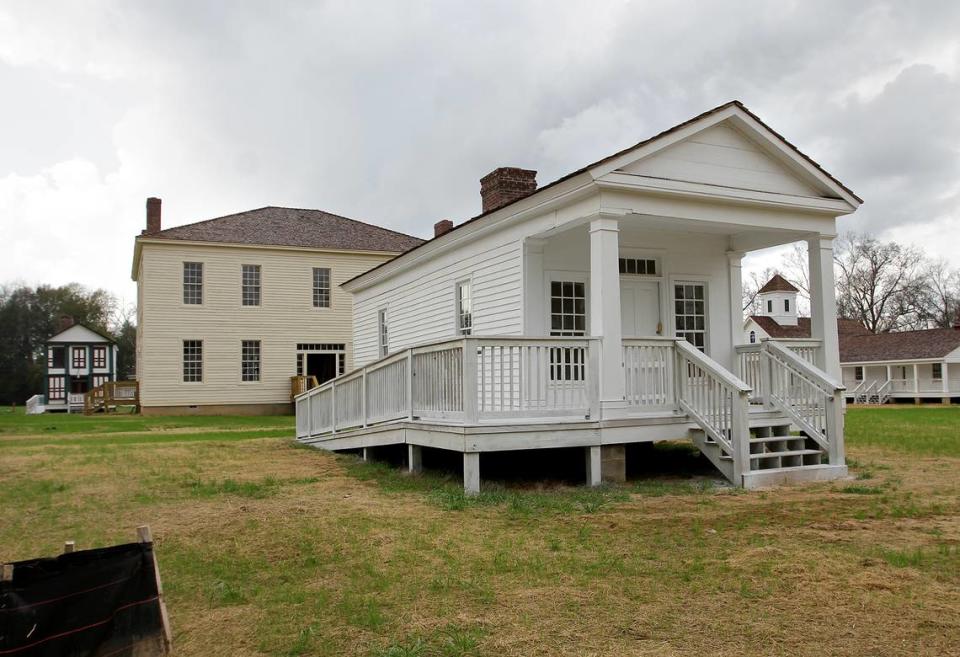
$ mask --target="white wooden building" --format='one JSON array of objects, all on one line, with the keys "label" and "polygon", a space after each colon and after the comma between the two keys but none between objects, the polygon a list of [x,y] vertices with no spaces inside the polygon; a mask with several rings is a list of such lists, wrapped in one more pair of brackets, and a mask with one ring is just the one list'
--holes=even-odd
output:
[{"label": "white wooden building", "polygon": [[848,401],[856,403],[877,404],[901,402],[923,403],[932,402],[949,404],[960,398],[960,317],[952,328],[874,334],[868,333],[842,338],[841,343],[842,373]]},{"label": "white wooden building", "polygon": [[59,411],[75,412],[84,410],[84,396],[87,392],[108,382],[116,381],[118,347],[113,339],[84,325],[75,323],[71,317],[63,317],[60,321],[60,331],[48,339],[46,345],[46,370],[44,395],[32,398],[28,404],[28,413]]},{"label": "white wooden building", "polygon": [[[748,487],[845,476],[841,383],[832,262],[838,217],[854,212],[862,200],[735,100],[539,188],[532,170],[502,168],[481,179],[482,214],[343,284],[353,296],[355,370],[297,398],[297,435],[302,442],[332,450],[364,449],[382,445],[407,444],[410,468],[418,469],[424,447],[463,452],[465,490],[478,491],[483,452],[582,446],[588,484],[624,477],[624,446],[630,443],[690,438],[733,483]],[[742,345],[741,260],[750,251],[800,241],[808,242],[812,295],[811,339],[795,351],[774,340]]]}]

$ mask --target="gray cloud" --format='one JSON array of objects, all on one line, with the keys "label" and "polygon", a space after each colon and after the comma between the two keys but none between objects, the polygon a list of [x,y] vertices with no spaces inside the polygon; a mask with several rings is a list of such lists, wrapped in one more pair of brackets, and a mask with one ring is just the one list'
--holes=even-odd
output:
[{"label": "gray cloud", "polygon": [[[72,280],[110,287],[132,297],[127,277],[133,236],[141,228],[144,196],[162,195],[168,226],[266,204],[319,207],[424,236],[440,217],[461,220],[479,211],[478,178],[499,164],[537,168],[543,183],[731,98],[738,98],[867,199],[867,205],[844,225],[884,232],[924,223],[917,235],[937,235],[932,227],[957,221],[960,67],[960,6],[955,3],[747,2],[716,4],[686,2],[380,3],[125,3],[106,1],[82,7],[0,2],[0,83],[20,103],[0,103],[0,230],[14,236],[15,254],[0,265],[0,279]],[[90,267],[80,255],[48,256],[36,225],[51,226],[82,244],[93,231],[117,257]]]}]

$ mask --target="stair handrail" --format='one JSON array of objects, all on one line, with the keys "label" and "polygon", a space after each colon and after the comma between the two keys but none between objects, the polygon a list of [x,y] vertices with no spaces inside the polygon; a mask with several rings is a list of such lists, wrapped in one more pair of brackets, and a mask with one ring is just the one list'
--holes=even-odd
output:
[{"label": "stair handrail", "polygon": [[773,376],[769,393],[774,405],[789,416],[794,423],[829,453],[832,465],[842,463],[843,459],[840,399],[846,388],[826,373],[805,361],[789,350],[771,341],[766,341],[764,345],[764,356],[784,368],[799,381],[811,385],[822,394],[823,411],[821,416],[811,417],[809,402],[797,407],[785,396],[780,393],[779,386],[783,381]]},{"label": "stair handrail", "polygon": [[[680,409],[684,412],[733,459],[734,471],[734,482],[741,485],[742,475],[750,469],[749,418],[749,400],[752,387],[731,373],[714,360],[691,345],[686,340],[678,339],[676,343],[677,366],[675,398]],[[690,366],[697,368],[709,376],[723,391],[723,395],[690,386],[691,372]],[[717,408],[716,401],[721,401],[722,405]]]}]

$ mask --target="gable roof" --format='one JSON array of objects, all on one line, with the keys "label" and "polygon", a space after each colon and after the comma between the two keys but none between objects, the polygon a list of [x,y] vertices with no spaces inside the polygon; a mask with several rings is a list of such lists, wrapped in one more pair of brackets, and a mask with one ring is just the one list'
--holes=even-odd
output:
[{"label": "gable roof", "polygon": [[77,323],[48,338],[47,343],[115,343],[114,339],[96,330],[81,324]]},{"label": "gable roof", "polygon": [[739,100],[733,100],[702,113],[642,141],[580,168],[503,205],[482,213],[464,221],[438,236],[429,239],[390,260],[352,278],[341,285],[346,286],[367,276],[392,263],[407,259],[408,255],[426,245],[439,241],[450,241],[457,230],[495,214],[501,214],[505,210],[526,199],[536,196],[569,180],[615,161],[633,151],[653,143],[720,112],[733,108],[749,117],[781,142],[785,148],[794,154],[858,203],[862,204],[863,200],[811,158],[802,152],[794,145],[770,127],[754,114]]},{"label": "gable roof", "polygon": [[267,206],[260,208],[166,229],[156,233],[140,235],[144,239],[177,240],[252,245],[302,247],[307,248],[391,252],[396,253],[403,252],[422,243],[422,239],[320,210]]},{"label": "gable roof", "polygon": [[797,288],[779,274],[775,274],[763,287],[758,290],[758,294],[762,293],[778,291],[795,292],[799,292],[798,288]]},{"label": "gable roof", "polygon": [[756,324],[772,338],[788,338],[802,339],[811,337],[811,326],[809,317],[798,317],[798,324],[795,326],[789,326],[781,325],[772,318],[767,316],[755,315],[751,315],[749,319],[753,320]]},{"label": "gable roof", "polygon": [[840,344],[840,359],[842,363],[910,360],[940,358],[944,357],[960,347],[960,329],[928,329],[922,330],[860,335],[841,337]]},{"label": "gable roof", "polygon": [[[798,339],[810,339],[812,334],[810,317],[798,317],[798,324],[794,326],[783,326],[770,317],[758,315],[752,315],[747,319],[753,321],[772,338],[779,339],[789,338]],[[838,318],[837,323],[838,331],[841,347],[846,339],[858,336],[874,334],[856,320],[842,318]]]}]

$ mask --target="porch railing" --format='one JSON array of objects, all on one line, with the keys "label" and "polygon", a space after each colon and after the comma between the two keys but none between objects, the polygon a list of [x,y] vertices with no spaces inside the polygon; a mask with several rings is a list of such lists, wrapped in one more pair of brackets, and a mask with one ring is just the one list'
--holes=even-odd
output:
[{"label": "porch railing", "polygon": [[[737,366],[737,375],[752,387],[751,401],[758,402],[765,400],[769,392],[764,371],[765,362],[761,354],[764,342],[769,341],[764,339],[760,343],[740,345],[735,346]],[[813,365],[816,361],[817,354],[821,346],[821,342],[817,340],[791,339],[776,340],[776,342],[788,348],[803,360]]]},{"label": "porch railing", "polygon": [[828,453],[831,464],[843,464],[842,417],[841,405],[844,386],[802,358],[793,351],[775,341],[764,341],[762,350],[765,366],[768,391],[767,402],[784,413],[808,436],[818,444]]},{"label": "porch railing", "polygon": [[595,352],[596,338],[467,337],[402,350],[303,393],[295,398],[298,437],[312,436],[402,419],[439,420],[475,424],[499,419],[550,418],[585,419],[597,415],[598,358]]},{"label": "porch railing", "polygon": [[740,482],[743,473],[750,469],[749,404],[750,386],[724,369],[721,365],[684,341],[677,341],[675,345],[677,368],[676,396],[680,409],[688,414],[712,441],[717,443],[722,451],[734,461],[734,481]]},{"label": "porch railing", "polygon": [[625,399],[629,407],[647,408],[653,410],[675,406],[674,385],[674,360],[675,338],[664,337],[660,338],[623,339],[623,359],[625,382]]}]

